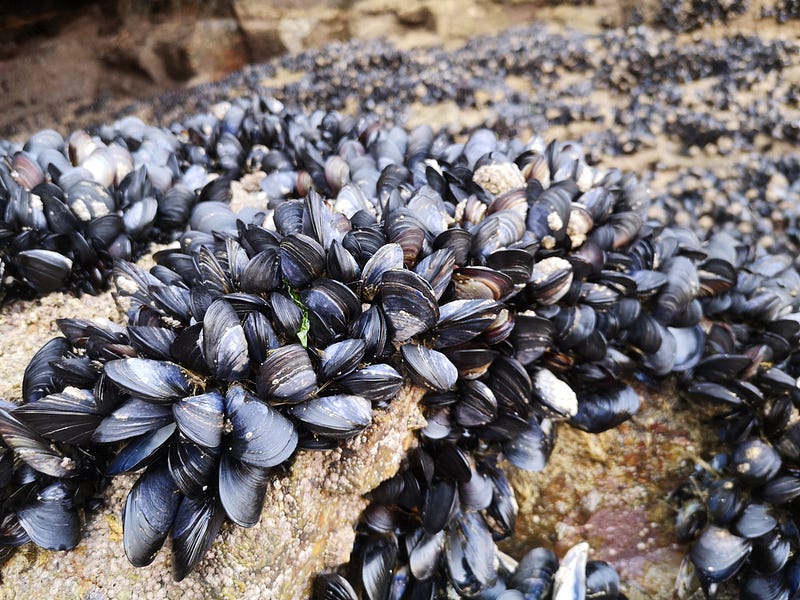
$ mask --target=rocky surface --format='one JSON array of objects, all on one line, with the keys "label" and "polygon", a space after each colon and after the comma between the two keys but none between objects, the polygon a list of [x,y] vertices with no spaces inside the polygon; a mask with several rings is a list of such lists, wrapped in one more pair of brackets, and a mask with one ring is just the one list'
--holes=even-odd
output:
[{"label": "rocky surface", "polygon": [[[652,215],[686,224],[694,211],[713,222],[719,203],[741,212],[756,197],[776,204],[775,214],[752,214],[750,233],[764,246],[776,241],[759,236],[760,218],[781,232],[794,232],[800,204],[800,173],[796,147],[800,134],[800,29],[792,3],[709,4],[727,7],[700,18],[691,12],[698,3],[648,3],[637,13],[599,2],[586,6],[475,2],[472,11],[455,11],[457,3],[368,1],[340,4],[310,1],[303,4],[272,2],[276,17],[250,2],[221,3],[188,25],[173,16],[118,12],[102,37],[95,36],[107,14],[88,2],[85,14],[59,30],[63,45],[50,40],[11,41],[0,63],[0,87],[5,93],[0,130],[17,136],[41,126],[87,126],[110,119],[126,101],[174,86],[209,81],[245,63],[287,50],[294,52],[332,40],[403,37],[399,46],[373,42],[337,43],[323,53],[301,52],[231,76],[223,82],[165,96],[127,109],[166,125],[177,114],[210,107],[242,93],[272,92],[291,105],[354,112],[368,110],[409,126],[425,122],[457,134],[485,124],[506,135],[582,140],[594,163],[637,171],[664,202]],[[412,396],[406,397],[362,440],[335,455],[305,454],[296,460],[291,474],[279,480],[261,523],[252,530],[227,530],[200,571],[178,586],[170,582],[167,551],[151,567],[138,571],[127,565],[120,544],[119,509],[125,485],[113,489],[102,512],[91,519],[86,543],[70,554],[23,551],[4,567],[2,597],[30,597],[37,590],[49,590],[52,597],[120,598],[157,592],[163,596],[195,595],[288,597],[288,585],[301,598],[310,573],[346,559],[363,492],[396,470],[411,424],[419,425]],[[521,510],[518,536],[503,547],[517,557],[533,543],[564,549],[580,539],[591,541],[595,558],[607,559],[620,569],[629,598],[670,598],[684,548],[675,544],[669,493],[691,469],[694,458],[707,458],[716,444],[702,417],[670,388],[641,390],[646,399],[639,415],[616,430],[593,437],[562,426],[550,465],[542,474],[513,473]],[[120,317],[111,296],[76,299],[57,294],[40,301],[7,306],[0,313],[0,398],[18,399],[22,369],[36,348],[54,334],[54,316]],[[445,41],[454,48],[475,33],[502,29],[536,15],[550,24],[472,40],[462,48],[409,49],[409,45]],[[610,28],[639,21],[683,31]],[[294,519],[293,542],[275,538],[289,515]],[[222,52],[204,55],[202,45],[216,39]],[[65,70],[57,57],[81,69]],[[343,480],[347,493],[333,492]]]},{"label": "rocky surface", "polygon": [[579,541],[588,541],[592,549],[590,558],[606,561],[614,565],[630,599],[671,598],[681,563],[687,551],[685,546],[677,543],[674,528],[675,508],[668,498],[678,483],[691,472],[696,459],[707,454],[714,444],[713,433],[705,429],[703,417],[683,400],[669,382],[656,389],[637,387],[642,399],[642,408],[631,420],[615,429],[597,435],[562,426],[550,461],[543,472],[536,474],[527,473],[509,466],[509,476],[516,491],[521,515],[515,536],[500,547],[514,556],[521,556],[532,546],[552,547],[560,557]]}]

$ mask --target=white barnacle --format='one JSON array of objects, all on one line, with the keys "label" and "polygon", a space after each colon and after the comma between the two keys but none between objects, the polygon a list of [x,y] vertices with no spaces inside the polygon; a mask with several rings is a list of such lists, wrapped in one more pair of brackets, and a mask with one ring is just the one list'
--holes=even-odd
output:
[{"label": "white barnacle", "polygon": [[132,295],[136,293],[139,289],[138,284],[132,279],[128,277],[122,276],[118,276],[115,280],[116,285],[118,289],[122,292],[126,294]]},{"label": "white barnacle", "polygon": [[548,369],[541,369],[535,373],[533,380],[534,388],[542,401],[545,405],[560,416],[567,418],[575,416],[578,411],[578,400],[575,392],[568,383],[559,378]]},{"label": "white barnacle", "polygon": [[79,199],[70,204],[70,208],[78,217],[82,221],[89,221],[92,219],[92,215],[89,209],[84,201]]},{"label": "white barnacle", "polygon": [[549,228],[553,231],[557,231],[563,228],[564,224],[562,219],[556,211],[553,211],[548,214],[547,219],[547,223]]}]

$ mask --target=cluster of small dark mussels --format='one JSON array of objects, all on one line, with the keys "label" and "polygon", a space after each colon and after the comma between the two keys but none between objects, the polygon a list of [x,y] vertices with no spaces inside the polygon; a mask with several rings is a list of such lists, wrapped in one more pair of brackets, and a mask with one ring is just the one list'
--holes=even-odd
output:
[{"label": "cluster of small dark mussels", "polygon": [[738,575],[742,598],[786,599],[795,597],[800,583],[800,564],[796,558],[800,543],[796,501],[800,494],[798,467],[800,456],[800,426],[798,422],[798,342],[800,338],[800,315],[797,311],[800,279],[792,257],[786,254],[749,255],[751,249],[724,232],[713,236],[705,247],[706,257],[700,268],[701,276],[711,265],[717,276],[702,284],[713,288],[714,294],[702,300],[703,312],[710,321],[706,338],[706,357],[691,371],[683,374],[687,398],[714,412],[712,422],[730,451],[715,456],[709,464],[700,466],[675,495],[681,506],[676,527],[684,541],[694,540],[690,556],[705,590],[713,597],[719,584]]},{"label": "cluster of small dark mussels", "polygon": [[[257,522],[270,469],[287,461],[297,448],[329,448],[369,426],[373,408],[388,404],[406,377],[431,391],[424,400],[430,424],[423,430],[429,479],[418,482],[417,494],[436,490],[423,513],[435,543],[453,530],[442,551],[454,552],[455,528],[468,523],[487,557],[495,552],[483,513],[515,506],[510,488],[496,467],[495,484],[486,472],[500,454],[525,469],[543,469],[552,444],[555,421],[564,420],[589,431],[602,431],[627,419],[638,408],[638,396],[623,380],[639,364],[662,375],[676,368],[674,356],[657,353],[660,339],[701,335],[695,323],[673,322],[684,307],[672,296],[678,274],[656,270],[655,233],[668,240],[660,265],[681,264],[678,237],[642,223],[648,197],[631,177],[589,168],[576,145],[502,142],[485,129],[458,145],[424,127],[411,132],[380,128],[374,119],[356,120],[327,112],[306,116],[284,112],[263,114],[261,128],[281,135],[248,150],[269,173],[262,183],[270,199],[267,211],[234,214],[226,204],[209,200],[195,204],[178,248],[159,251],[150,273],[122,260],[113,271],[118,293],[131,298],[127,327],[70,319],[59,322],[63,335],[38,351],[24,374],[23,405],[0,412],[0,434],[5,442],[4,521],[7,547],[31,540],[48,549],[72,548],[80,537],[79,513],[107,477],[146,467],[128,496],[123,517],[125,550],[133,565],[149,564],[171,530],[176,578],[182,578],[201,560],[225,517],[245,527]],[[496,584],[491,560],[473,582],[471,568],[451,584],[468,594]],[[510,534],[514,510],[498,520],[498,533]],[[649,303],[664,309],[663,323],[642,308]],[[289,173],[292,186],[274,186],[275,178]],[[244,112],[251,118],[265,104],[259,101]],[[471,536],[460,551],[472,556]],[[417,502],[409,486],[405,502]],[[622,353],[635,349],[640,361]],[[300,187],[313,188],[296,200]]]},{"label": "cluster of small dark mussels", "polygon": [[172,130],[145,125],[139,118],[127,117],[99,129],[94,136],[80,129],[65,139],[55,130],[43,130],[30,137],[23,146],[0,140],[0,303],[65,290],[81,293],[96,293],[107,288],[114,260],[134,260],[145,254],[153,241],[167,242],[184,232],[191,209],[199,201],[228,201],[230,178],[241,173],[241,143],[230,134],[230,119],[211,124],[198,118],[188,124],[176,124]]},{"label": "cluster of small dark mussels", "polygon": [[[476,598],[494,598],[502,600],[549,599],[592,599],[623,600],[627,597],[620,592],[619,576],[612,566],[601,560],[588,560],[589,544],[582,542],[571,548],[560,562],[552,551],[541,547],[532,549],[518,562],[500,552],[492,553],[493,543],[489,540],[485,541],[482,550],[477,550],[477,541],[466,542],[473,528],[469,520],[459,521],[455,528],[463,538],[450,541],[454,560],[465,560],[467,551],[474,555],[473,560],[486,560],[485,572],[492,571],[496,583],[490,588],[475,593],[456,588],[457,597]],[[439,555],[442,541],[431,540],[426,534],[418,533],[406,539],[406,547],[393,545],[382,538],[359,536],[355,551],[364,558],[361,572],[356,571],[352,577],[361,583],[364,595],[359,595],[349,580],[337,573],[322,574],[315,579],[314,598],[318,600],[356,600],[360,598],[393,598],[428,599],[441,597],[450,590],[436,582],[436,564],[431,557]],[[406,555],[405,564],[392,570],[386,568],[387,559],[392,562],[400,555]]]},{"label": "cluster of small dark mussels", "polygon": [[[625,422],[639,407],[633,379],[656,381],[676,373],[689,400],[710,408],[730,450],[699,470],[677,492],[680,534],[693,544],[685,578],[695,572],[710,597],[726,579],[741,582],[742,597],[789,599],[798,593],[796,498],[800,496],[797,364],[799,276],[791,252],[796,246],[796,206],[771,219],[770,198],[796,195],[797,162],[765,160],[745,170],[736,189],[716,173],[693,169],[655,207],[635,177],[589,165],[578,143],[505,141],[483,128],[460,144],[424,125],[411,131],[383,127],[377,117],[292,112],[273,99],[256,95],[231,101],[224,115],[199,114],[160,130],[128,118],[91,135],[39,132],[21,148],[4,143],[0,171],[2,293],[7,300],[59,290],[98,291],[113,277],[119,295],[131,300],[126,326],[69,319],[59,322],[63,334],[39,350],[24,373],[22,404],[0,409],[0,545],[4,556],[28,540],[48,549],[70,549],[79,542],[82,514],[92,509],[111,476],[141,472],[125,503],[123,547],[133,565],[148,565],[171,533],[176,579],[184,578],[201,560],[226,518],[243,527],[257,523],[272,470],[285,467],[296,449],[329,449],[364,430],[407,380],[424,388],[425,425],[404,470],[375,490],[361,523],[350,566],[319,578],[315,593],[321,598],[428,598],[452,595],[485,598],[624,598],[613,567],[588,560],[585,544],[572,549],[560,564],[547,549],[535,549],[516,565],[494,545],[513,533],[517,505],[501,461],[535,472],[545,467],[560,422],[597,433]],[[734,127],[713,115],[732,89],[750,89],[747,70],[779,74],[797,47],[745,38],[684,48],[663,39],[648,52],[642,30],[600,35],[614,60],[595,58],[577,38],[563,43],[535,29],[501,35],[490,50],[479,40],[460,51],[472,74],[433,68],[429,53],[421,61],[426,101],[445,99],[461,84],[466,104],[474,100],[472,84],[507,90],[502,76],[534,72],[547,83],[564,68],[593,72],[590,82],[558,93],[581,96],[596,88],[636,93],[613,131],[589,136],[608,155],[631,153],[662,132],[688,146],[749,147],[760,130],[791,143],[799,133],[777,110],[743,112]],[[312,78],[286,90],[294,102],[339,107],[352,89],[371,88],[370,101],[389,109],[420,99],[402,52],[386,49],[363,69],[340,69],[352,47],[322,57],[309,54],[284,59]],[[718,74],[706,111],[663,110],[681,98],[659,74],[691,80]],[[247,170],[262,170],[267,205],[236,210],[228,205],[230,179]],[[553,115],[531,115],[528,100],[497,104],[498,130],[552,121]],[[141,255],[150,241],[178,242],[156,254],[150,272],[125,261]],[[591,109],[559,101],[564,122],[592,118]],[[649,220],[653,207],[691,229]],[[736,195],[744,186],[755,189],[757,198]]]}]

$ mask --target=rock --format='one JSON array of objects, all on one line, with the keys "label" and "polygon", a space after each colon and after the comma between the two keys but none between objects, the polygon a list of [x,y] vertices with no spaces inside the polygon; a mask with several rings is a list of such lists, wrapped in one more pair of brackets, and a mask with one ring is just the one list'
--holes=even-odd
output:
[{"label": "rock", "polygon": [[260,62],[279,55],[287,51],[287,48],[282,41],[281,37],[279,24],[270,19],[240,19],[239,22],[244,35],[249,57],[252,62]]},{"label": "rock", "polygon": [[518,558],[535,545],[553,548],[559,557],[581,540],[589,541],[592,550],[590,558],[608,561],[617,569],[630,599],[664,598],[664,590],[672,590],[682,559],[689,547],[677,543],[674,527],[674,510],[667,497],[691,471],[696,457],[707,455],[717,442],[712,428],[706,427],[696,408],[690,407],[678,397],[677,390],[668,386],[655,393],[640,387],[636,389],[642,397],[642,409],[628,422],[602,434],[587,434],[563,424],[559,427],[557,441],[546,469],[539,473],[527,473],[508,465],[508,476],[515,490],[520,509],[515,537],[501,544],[501,549]]},{"label": "rock", "polygon": [[261,2],[254,0],[234,0],[232,4],[234,13],[245,36],[250,55],[250,62],[262,61],[287,51],[298,52],[308,48],[321,46],[332,41],[348,39],[349,35],[347,10],[340,7],[338,3],[321,0],[304,0],[300,2],[291,2],[280,0]]},{"label": "rock", "polygon": [[[238,21],[233,18],[217,18],[215,19],[203,19],[196,22],[188,39],[183,41],[183,46],[178,46],[179,58],[185,52],[185,63],[192,76],[203,81],[209,81],[220,78],[232,71],[239,69],[249,62],[245,41],[239,28]],[[180,44],[181,40],[170,39]]]}]

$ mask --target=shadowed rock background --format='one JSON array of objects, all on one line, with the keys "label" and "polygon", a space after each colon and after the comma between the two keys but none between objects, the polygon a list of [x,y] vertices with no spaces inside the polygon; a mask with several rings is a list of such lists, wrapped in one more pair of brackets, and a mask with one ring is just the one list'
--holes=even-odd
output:
[{"label": "shadowed rock background", "polygon": [[[435,74],[411,89],[401,108],[364,97],[334,108],[354,112],[370,107],[410,126],[425,122],[457,134],[487,123],[509,135],[583,139],[594,163],[642,173],[655,196],[671,192],[693,166],[714,169],[745,162],[752,150],[776,155],[791,149],[800,128],[800,59],[796,50],[800,29],[800,8],[796,0],[728,1],[675,0],[562,2],[537,0],[360,0],[324,1],[178,0],[63,3],[56,0],[30,0],[23,5],[0,1],[0,137],[23,138],[37,129],[51,126],[65,134],[76,127],[90,127],[130,112],[166,125],[178,113],[188,113],[249,90],[292,90],[292,98],[312,109],[318,92],[302,66],[326,61],[311,53],[303,60],[278,62],[229,77],[221,86],[209,85],[250,64],[336,42],[363,40],[364,46],[333,46],[333,54],[347,63],[353,51],[355,68],[369,70],[373,39],[390,42],[402,52],[395,59]],[[302,454],[284,476],[277,477],[260,524],[250,530],[227,528],[197,572],[178,585],[171,582],[168,552],[162,551],[153,566],[138,570],[128,565],[121,547],[120,507],[131,481],[116,482],[103,509],[90,519],[84,542],[72,553],[47,553],[26,547],[2,567],[1,598],[106,598],[157,597],[305,598],[312,573],[347,560],[358,515],[366,504],[361,495],[395,472],[423,417],[416,406],[419,391],[408,389],[366,434],[335,453]],[[520,506],[518,534],[502,548],[517,557],[534,544],[555,548],[559,555],[582,538],[592,543],[593,557],[609,561],[620,571],[629,599],[672,598],[675,577],[686,548],[676,543],[669,494],[691,469],[694,459],[713,453],[715,439],[701,415],[679,398],[672,384],[640,388],[643,408],[631,421],[610,432],[592,436],[562,425],[552,459],[544,473],[530,475],[509,468]],[[757,33],[761,40],[786,40],[792,50],[781,56],[780,76],[756,82],[744,105],[760,98],[777,98],[786,129],[755,133],[740,144],[734,132],[746,129],[736,121],[714,137],[691,140],[664,121],[663,130],[625,142],[631,105],[624,83],[592,93],[588,104],[579,84],[608,66],[602,43],[583,34],[616,33],[625,40],[627,27],[644,24],[654,44],[689,46]],[[0,398],[19,400],[22,370],[36,349],[57,333],[54,322],[58,317],[123,318],[111,295],[77,299],[55,293],[39,301],[19,303],[0,309]],[[469,40],[535,21],[546,23],[542,39],[575,46],[576,63],[571,68],[539,62],[535,70],[502,76],[497,86],[471,82],[471,72],[438,65],[464,46],[480,55]],[[680,107],[694,110],[716,78],[672,82],[680,92]],[[525,52],[506,40],[493,52],[490,39],[482,56],[500,60],[499,52]],[[779,191],[789,183],[773,176],[776,200],[792,205],[792,197]],[[508,112],[507,103],[528,108],[523,120]],[[607,134],[616,136],[620,150],[607,155]],[[434,94],[428,80],[445,80],[445,92]],[[558,109],[539,102],[553,95],[563,100]],[[579,109],[563,116],[570,101]],[[699,174],[692,185],[706,185]]]},{"label": "shadowed rock background", "polygon": [[26,2],[2,1],[0,7],[0,135],[6,137],[61,123],[64,128],[101,122],[102,117],[136,100],[215,80],[246,65],[338,41],[383,39],[392,41],[400,48],[439,45],[455,47],[477,35],[493,33],[538,20],[559,28],[566,25],[583,31],[642,24],[677,32],[695,32],[710,38],[737,32],[797,36],[798,0],[650,0],[643,2],[608,0],[265,0],[129,0],[89,1],[30,0]]}]

